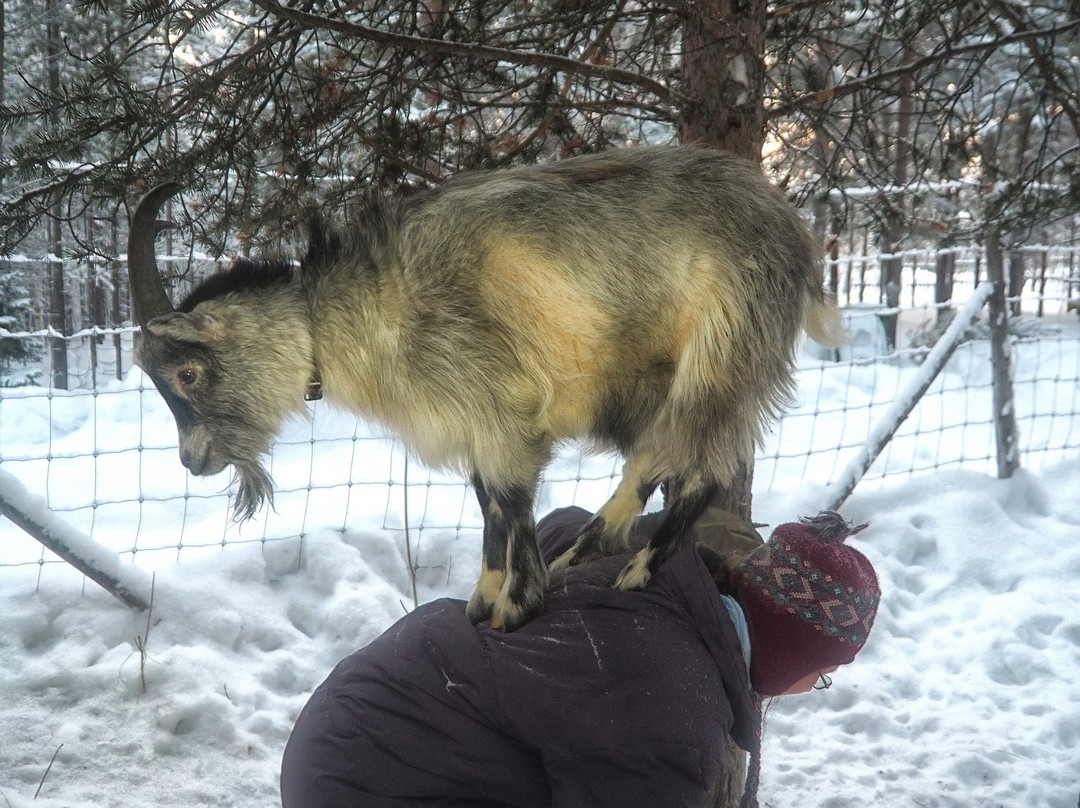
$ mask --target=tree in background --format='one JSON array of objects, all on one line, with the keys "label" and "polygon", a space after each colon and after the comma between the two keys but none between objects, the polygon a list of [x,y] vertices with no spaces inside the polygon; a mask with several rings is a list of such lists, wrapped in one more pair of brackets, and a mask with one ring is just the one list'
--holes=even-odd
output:
[{"label": "tree in background", "polygon": [[998,222],[1019,243],[1035,227],[1052,225],[1074,215],[1080,205],[1080,158],[1074,145],[1080,137],[1080,77],[1074,55],[1080,51],[1080,16],[1074,3],[946,0],[939,2],[792,4],[787,14],[774,16],[768,42],[779,49],[768,56],[771,63],[768,113],[772,133],[783,146],[770,156],[769,163],[802,198],[812,199],[832,222],[869,221],[876,225],[882,250],[980,237],[988,221]]},{"label": "tree in background", "polygon": [[33,383],[36,377],[33,372],[20,374],[15,372],[17,364],[23,367],[39,358],[40,347],[37,341],[19,337],[6,337],[5,333],[25,332],[32,322],[32,311],[26,265],[0,263],[0,386],[12,386]]}]

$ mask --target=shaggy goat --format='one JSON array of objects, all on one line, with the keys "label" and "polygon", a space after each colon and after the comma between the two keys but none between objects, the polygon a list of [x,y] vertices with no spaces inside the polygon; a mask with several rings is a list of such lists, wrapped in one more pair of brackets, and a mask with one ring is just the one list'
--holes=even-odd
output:
[{"label": "shaggy goat", "polygon": [[157,211],[178,187],[165,185],[149,193],[134,214],[129,245],[131,285],[143,333],[137,358],[176,415],[181,461],[195,475],[215,474],[231,463],[238,477],[237,517],[250,517],[273,492],[261,460],[284,420],[320,389],[330,403],[386,425],[428,466],[457,468],[470,477],[484,516],[482,573],[468,607],[468,618],[513,630],[542,610],[545,575],[534,537],[533,506],[540,476],[557,442],[578,438],[625,455],[622,481],[557,567],[624,550],[630,524],[661,480],[670,483],[667,516],[650,542],[625,568],[616,586],[640,589],[673,551],[719,485],[728,484],[790,392],[793,351],[802,326],[824,344],[835,344],[840,332],[837,309],[825,299],[818,245],[797,213],[752,163],[718,152],[688,147],[640,147],[497,172],[467,174],[404,202],[372,198],[350,228],[330,233],[315,225],[302,265],[242,259],[202,284],[174,310],[159,278],[153,254]]}]

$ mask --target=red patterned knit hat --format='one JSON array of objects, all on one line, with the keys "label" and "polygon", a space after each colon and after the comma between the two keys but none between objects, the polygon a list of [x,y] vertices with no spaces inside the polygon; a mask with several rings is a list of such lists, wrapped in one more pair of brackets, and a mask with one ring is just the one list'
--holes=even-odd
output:
[{"label": "red patterned knit hat", "polygon": [[833,511],[823,511],[819,516],[777,526],[768,542],[748,555],[740,564],[734,580],[738,600],[743,605],[749,626],[751,653],[751,682],[759,695],[776,696],[804,677],[822,669],[851,662],[868,637],[880,599],[879,581],[868,559],[857,550],[844,544],[844,540],[867,526],[853,526]]}]

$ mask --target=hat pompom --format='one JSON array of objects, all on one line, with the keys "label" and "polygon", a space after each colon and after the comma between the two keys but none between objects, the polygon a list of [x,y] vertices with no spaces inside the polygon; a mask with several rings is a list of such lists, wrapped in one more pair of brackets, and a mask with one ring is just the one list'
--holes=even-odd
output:
[{"label": "hat pompom", "polygon": [[804,517],[800,519],[801,523],[814,529],[822,540],[829,543],[841,543],[851,536],[858,534],[868,527],[869,523],[855,525],[847,520],[837,512],[829,510],[824,510],[814,517]]}]

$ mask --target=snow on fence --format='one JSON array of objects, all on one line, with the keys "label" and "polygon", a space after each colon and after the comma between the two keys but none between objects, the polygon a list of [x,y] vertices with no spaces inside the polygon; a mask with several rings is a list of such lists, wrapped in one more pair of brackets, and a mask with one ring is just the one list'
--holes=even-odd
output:
[{"label": "snow on fence", "polygon": [[[292,539],[317,529],[404,532],[407,525],[416,568],[439,571],[446,559],[424,557],[425,534],[448,531],[479,546],[482,519],[471,491],[457,477],[406,464],[403,448],[359,421],[314,402],[309,420],[291,422],[274,447],[268,468],[276,481],[274,506],[242,526],[231,522],[229,477],[193,478],[178,463],[173,418],[154,388],[130,362],[132,328],[91,329],[65,339],[71,390],[31,385],[0,388],[0,502],[23,503],[54,535],[69,536],[84,556],[100,546],[146,570],[181,558],[243,543]],[[935,305],[937,255],[923,252],[905,254],[902,305],[888,310],[877,301],[879,259],[847,258],[835,265],[852,339],[839,353],[807,345],[800,356],[795,404],[777,424],[757,457],[754,490],[760,509],[791,492],[805,492],[822,506],[846,486],[886,485],[913,475],[949,468],[996,474],[994,371],[985,310],[972,329],[952,328],[949,360],[931,374],[926,367],[938,339],[987,273],[981,253],[954,250],[951,303]],[[1046,248],[1030,262],[1023,295],[1013,300],[1008,356],[1012,364],[1012,413],[1017,424],[1020,466],[1039,469],[1076,453],[1080,440],[1080,319],[1070,306],[1079,292],[1074,251]],[[613,490],[620,463],[616,456],[590,456],[568,446],[548,469],[538,503],[540,511],[572,503],[597,508]],[[35,576],[41,586],[73,570],[9,519],[0,519],[0,576]],[[38,345],[37,383],[47,385],[52,377],[44,344],[54,334],[0,332],[0,339]],[[899,348],[889,348],[884,323],[896,319]],[[889,411],[907,410],[903,423],[889,423]],[[27,375],[16,365],[6,379]],[[896,404],[917,389],[918,399]],[[769,522],[774,514],[755,512],[755,516]],[[971,301],[972,314],[982,309],[981,301]]]}]

